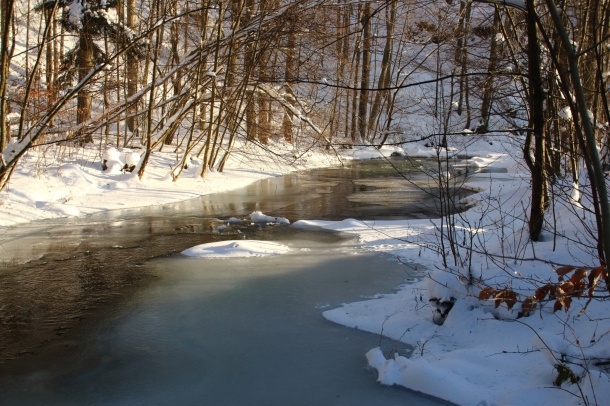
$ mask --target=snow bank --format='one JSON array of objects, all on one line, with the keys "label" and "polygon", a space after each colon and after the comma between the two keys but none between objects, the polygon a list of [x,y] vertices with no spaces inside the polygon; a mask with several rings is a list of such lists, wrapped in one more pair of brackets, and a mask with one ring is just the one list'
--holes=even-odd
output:
[{"label": "snow bank", "polygon": [[232,258],[255,257],[271,256],[284,254],[290,251],[290,247],[286,245],[267,241],[245,240],[232,240],[230,241],[225,241],[198,245],[183,251],[182,254],[187,256],[194,257],[219,258]]},{"label": "snow bank", "polygon": [[[70,216],[83,216],[102,211],[160,205],[190,199],[203,195],[237,189],[264,178],[286,174],[299,170],[332,166],[350,157],[340,158],[332,153],[311,150],[304,154],[295,163],[293,147],[282,142],[265,147],[275,153],[269,154],[254,144],[237,144],[223,172],[211,170],[202,179],[200,166],[194,160],[188,164],[179,178],[175,182],[170,175],[173,168],[180,164],[180,152],[170,151],[165,152],[156,151],[151,155],[143,178],[139,180],[136,168],[141,160],[141,152],[135,148],[118,149],[109,147],[100,152],[95,146],[75,147],[66,154],[66,147],[52,146],[43,151],[31,150],[26,154],[13,174],[9,186],[0,193],[0,227],[7,227],[30,221]],[[282,223],[288,220],[278,219]]]},{"label": "snow bank", "polygon": [[[376,348],[367,353],[368,364],[377,371],[379,383],[389,385],[399,385],[462,405],[583,405],[582,395],[592,404],[603,404],[610,395],[610,379],[603,367],[596,367],[591,359],[610,360],[610,322],[607,316],[607,302],[575,299],[568,311],[553,312],[552,304],[542,305],[530,317],[519,317],[519,305],[509,310],[505,303],[496,308],[493,301],[478,301],[478,293],[483,286],[509,286],[519,294],[521,300],[547,281],[557,281],[556,264],[596,265],[595,253],[587,249],[587,236],[579,229],[580,203],[575,202],[577,186],[566,183],[563,203],[557,204],[549,215],[559,232],[554,236],[545,230],[542,241],[532,244],[528,239],[525,208],[529,205],[529,174],[520,162],[521,153],[517,144],[487,139],[489,148],[485,147],[485,140],[476,140],[457,150],[478,152],[466,163],[473,167],[490,169],[489,173],[476,173],[468,179],[468,184],[482,191],[470,198],[477,205],[456,219],[456,229],[461,242],[468,245],[471,238],[475,250],[469,263],[466,251],[460,250],[464,263],[454,267],[451,256],[446,267],[442,265],[442,247],[439,243],[440,222],[436,220],[370,221],[347,220],[340,222],[318,221],[297,221],[298,226],[317,226],[358,235],[361,246],[368,250],[388,253],[415,267],[419,276],[415,282],[404,286],[396,293],[326,311],[324,317],[334,322],[385,336],[414,347],[410,358]],[[442,325],[437,324],[437,306],[431,299],[454,303]],[[566,365],[572,373],[556,385],[561,369]],[[514,256],[525,260],[510,260]],[[584,242],[577,249],[577,241]]]},{"label": "snow bank", "polygon": [[266,215],[259,211],[256,211],[252,213],[251,212],[250,217],[251,221],[257,223],[269,223],[286,224],[290,224],[290,221],[288,219],[281,217],[274,217]]}]

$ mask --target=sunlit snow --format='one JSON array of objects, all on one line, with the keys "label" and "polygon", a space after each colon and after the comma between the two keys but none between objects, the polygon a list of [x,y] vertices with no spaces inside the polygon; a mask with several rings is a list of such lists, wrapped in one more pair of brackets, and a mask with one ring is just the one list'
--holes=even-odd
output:
[{"label": "sunlit snow", "polygon": [[[460,266],[443,266],[438,234],[440,220],[402,220],[368,221],[346,219],[342,221],[296,220],[292,226],[303,227],[315,226],[355,234],[359,237],[355,250],[383,252],[415,267],[421,276],[394,293],[328,310],[322,315],[333,322],[383,335],[415,347],[410,357],[374,348],[369,349],[366,360],[378,373],[379,383],[404,386],[462,405],[581,405],[580,390],[590,400],[610,399],[610,380],[602,368],[587,363],[588,372],[584,371],[582,356],[610,359],[610,324],[605,301],[592,301],[581,316],[587,300],[575,300],[568,312],[553,312],[552,305],[541,306],[530,317],[518,317],[518,310],[476,299],[481,285],[469,285],[463,277],[470,266],[472,277],[497,286],[509,285],[527,295],[533,281],[557,281],[553,265],[540,261],[507,260],[496,264],[482,253],[476,253]],[[273,159],[253,161],[249,157],[263,155],[242,150],[235,153],[224,172],[211,171],[201,178],[197,162],[190,163],[175,183],[166,173],[178,164],[172,152],[153,153],[144,177],[121,170],[120,166],[137,161],[134,155],[126,156],[127,151],[106,150],[104,157],[116,162],[116,170],[102,170],[102,152],[82,149],[61,166],[49,164],[43,152],[29,152],[13,176],[11,184],[0,196],[0,226],[12,226],[39,219],[88,214],[105,210],[161,204],[242,187],[265,177],[279,175],[296,170],[338,164],[337,156],[310,151],[296,168]],[[488,253],[518,252],[520,256],[569,264],[596,265],[594,253],[575,249],[572,240],[588,238],[575,218],[591,216],[580,207],[586,205],[578,185],[566,184],[566,201],[580,199],[580,204],[554,206],[552,218],[561,234],[553,235],[545,229],[542,242],[528,242],[525,207],[529,204],[530,175],[522,162],[521,144],[508,137],[460,136],[450,141],[459,149],[442,150],[442,155],[462,154],[473,158],[462,163],[473,169],[505,169],[505,172],[472,173],[467,185],[481,191],[467,198],[473,206],[459,217],[460,242],[483,244]],[[233,240],[191,247],[182,254],[197,257],[253,257],[287,254],[291,247],[267,241]],[[343,151],[340,160],[363,159],[398,154],[402,156],[436,157],[439,149],[416,142],[399,147],[364,147]],[[579,385],[566,382],[560,388],[552,385],[557,375],[556,364],[561,358],[573,363],[573,370],[582,376]],[[435,307],[430,298],[456,302],[442,325],[434,324]],[[248,221],[289,224],[287,219],[274,217],[254,211]],[[244,221],[234,217],[227,222]],[[286,148],[280,144],[268,148]]]},{"label": "sunlit snow", "polygon": [[196,257],[221,258],[256,257],[278,255],[286,253],[290,251],[290,247],[286,245],[267,241],[243,240],[232,240],[198,245],[190,248],[181,253],[187,256]]}]

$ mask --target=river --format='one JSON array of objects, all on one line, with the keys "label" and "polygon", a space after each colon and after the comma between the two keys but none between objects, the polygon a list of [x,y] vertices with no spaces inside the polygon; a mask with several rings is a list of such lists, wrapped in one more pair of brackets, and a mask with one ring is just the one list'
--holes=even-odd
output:
[{"label": "river", "polygon": [[[229,217],[243,217],[255,210],[291,219],[378,219],[431,217],[437,215],[435,184],[420,170],[435,163],[398,160],[387,162],[364,162],[350,167],[325,169],[264,180],[244,189],[160,207],[103,213],[83,218],[38,222],[7,231],[0,241],[6,253],[0,280],[0,308],[2,312],[0,383],[0,404],[279,404],[303,405],[320,404],[440,404],[434,400],[402,390],[377,386],[362,354],[376,345],[396,347],[378,336],[338,326],[324,320],[320,313],[329,308],[392,290],[414,277],[408,267],[381,255],[360,252],[355,241],[344,235],[324,231],[244,224],[219,233],[218,228]],[[285,256],[249,259],[203,259],[183,257],[179,252],[197,244],[235,238],[272,240],[290,244],[294,250]]]}]

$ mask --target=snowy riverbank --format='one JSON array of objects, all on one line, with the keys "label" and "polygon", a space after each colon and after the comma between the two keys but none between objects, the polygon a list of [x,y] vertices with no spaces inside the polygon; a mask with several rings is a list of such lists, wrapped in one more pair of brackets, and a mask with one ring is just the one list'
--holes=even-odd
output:
[{"label": "snowy riverbank", "polygon": [[[537,309],[530,317],[518,318],[519,305],[509,311],[504,303],[495,309],[493,301],[485,302],[476,299],[482,286],[510,286],[525,297],[546,281],[558,281],[553,269],[560,265],[595,266],[593,253],[587,249],[587,238],[578,219],[583,215],[576,204],[557,204],[549,216],[561,233],[554,236],[546,232],[544,241],[533,244],[528,241],[526,218],[529,195],[529,175],[521,165],[519,146],[504,139],[475,136],[457,138],[450,143],[456,147],[452,154],[475,156],[467,162],[470,169],[488,168],[487,172],[476,173],[469,178],[468,185],[482,190],[468,199],[477,205],[456,218],[455,235],[461,245],[475,248],[471,258],[465,249],[458,249],[458,266],[451,257],[446,268],[440,254],[443,248],[439,235],[440,221],[422,220],[365,222],[349,219],[339,222],[317,221],[297,221],[296,225],[315,225],[359,235],[361,245],[368,250],[386,252],[403,262],[416,263],[421,271],[421,280],[405,286],[396,293],[326,311],[325,317],[335,322],[388,336],[415,346],[414,355],[408,359],[372,349],[367,355],[368,363],[378,370],[380,383],[400,385],[463,405],[582,404],[581,393],[593,405],[610,396],[610,379],[594,365],[579,360],[585,357],[610,358],[610,324],[604,302],[592,301],[583,315],[578,315],[587,303],[585,299],[575,300],[568,311],[553,312],[552,303]],[[234,154],[223,173],[209,172],[203,180],[198,175],[198,161],[194,159],[177,182],[172,182],[168,168],[175,164],[175,153],[154,153],[144,178],[140,181],[136,174],[101,170],[101,151],[84,149],[66,152],[61,166],[54,165],[58,150],[29,155],[25,165],[14,174],[8,190],[0,193],[0,225],[5,227],[46,218],[87,215],[98,211],[156,205],[241,187],[265,177],[281,175],[291,171],[339,164],[336,155],[310,151],[293,165],[293,152],[284,145],[273,145],[275,156],[251,145]],[[563,383],[561,388],[552,385],[558,374],[556,366],[563,360],[581,378],[578,384]],[[443,325],[433,323],[435,309],[429,298],[455,303]],[[362,148],[342,152],[344,160],[379,157],[379,150]],[[419,143],[403,148],[408,155],[433,156],[436,150]],[[382,151],[387,156],[398,148],[387,148]],[[469,285],[467,277],[477,282]]]}]

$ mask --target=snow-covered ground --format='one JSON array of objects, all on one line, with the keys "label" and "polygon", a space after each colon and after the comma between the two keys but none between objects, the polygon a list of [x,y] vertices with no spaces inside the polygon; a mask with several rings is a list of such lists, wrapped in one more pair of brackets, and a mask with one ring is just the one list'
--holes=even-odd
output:
[{"label": "snow-covered ground", "polygon": [[[510,287],[524,298],[549,281],[556,282],[558,275],[552,271],[560,265],[596,266],[593,249],[586,246],[587,235],[579,218],[585,216],[577,202],[556,204],[548,216],[560,232],[556,235],[546,232],[542,242],[528,242],[526,218],[529,195],[529,175],[521,165],[519,145],[508,138],[458,137],[450,143],[457,148],[449,152],[474,156],[467,167],[493,169],[470,177],[468,183],[482,191],[468,199],[476,206],[456,218],[453,236],[460,247],[456,249],[457,262],[450,254],[444,267],[441,252],[448,249],[439,238],[440,220],[379,221],[365,222],[349,219],[337,222],[321,221],[296,221],[295,226],[316,226],[358,234],[362,248],[389,253],[402,262],[415,264],[422,277],[392,294],[326,311],[323,316],[335,322],[387,336],[414,346],[413,355],[409,358],[372,349],[366,356],[370,365],[378,370],[381,384],[400,385],[463,405],[569,405],[586,404],[603,404],[610,396],[610,381],[607,374],[588,360],[592,358],[610,359],[610,322],[605,302],[595,300],[588,304],[585,299],[575,300],[568,311],[553,312],[553,303],[540,306],[528,317],[518,317],[519,303],[510,311],[505,302],[496,308],[493,301],[480,301],[478,295],[483,286]],[[7,227],[34,220],[64,216],[86,215],[98,211],[161,204],[244,186],[264,177],[280,175],[295,170],[336,164],[339,160],[332,154],[311,151],[291,167],[289,147],[274,146],[285,159],[271,158],[255,146],[247,146],[234,154],[224,173],[209,172],[203,180],[198,175],[198,163],[195,159],[176,182],[171,181],[168,168],[175,165],[175,155],[170,152],[153,154],[145,177],[140,181],[135,173],[123,173],[119,165],[106,171],[101,170],[102,152],[88,149],[66,152],[61,166],[54,165],[57,152],[30,153],[25,164],[14,174],[9,188],[0,194],[0,226]],[[186,254],[198,256],[243,256],[280,255],[290,248],[284,245],[253,241],[232,241],[194,247]],[[557,365],[567,366],[579,379],[577,383],[564,382],[560,387],[552,385],[558,375]],[[379,157],[380,151],[362,148],[346,151],[343,159]],[[406,153],[422,156],[435,155],[435,149],[416,143],[403,147]],[[442,302],[454,304],[443,323],[439,324],[437,308],[443,309]],[[253,220],[284,221],[265,217],[264,213],[253,213]],[[470,257],[465,247],[473,247],[475,252]],[[388,155],[398,149],[388,148],[382,151]],[[123,151],[119,159],[126,159],[129,151]],[[574,197],[575,193],[568,188],[564,192]],[[439,307],[430,301],[438,298]]]},{"label": "snow-covered ground", "polygon": [[[138,179],[137,168],[132,172],[124,171],[123,166],[129,166],[139,159],[138,151],[129,149],[118,151],[112,148],[103,151],[93,148],[56,149],[29,151],[12,176],[9,187],[0,194],[0,227],[43,219],[72,216],[82,216],[101,211],[159,205],[194,198],[198,196],[240,188],[266,177],[283,175],[298,170],[335,165],[340,162],[334,154],[310,152],[295,158],[291,146],[281,143],[270,147],[272,154],[253,144],[242,146],[232,154],[223,172],[208,171],[202,179],[201,175],[201,160],[195,157],[190,158],[180,177],[174,182],[171,176],[171,170],[176,167],[178,154],[170,148],[163,152],[153,152],[142,180]],[[101,168],[105,159],[107,170]],[[62,163],[57,165],[59,159]]]}]

